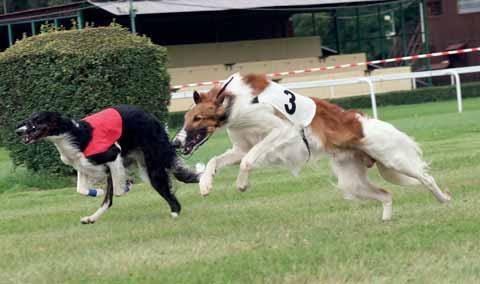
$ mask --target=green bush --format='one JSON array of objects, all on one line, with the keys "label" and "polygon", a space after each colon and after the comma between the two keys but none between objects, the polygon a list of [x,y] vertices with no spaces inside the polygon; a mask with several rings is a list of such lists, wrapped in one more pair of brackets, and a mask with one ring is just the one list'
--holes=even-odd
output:
[{"label": "green bush", "polygon": [[46,110],[60,112],[66,116],[78,119],[109,106],[120,104],[130,104],[137,105],[152,113],[163,122],[167,120],[167,106],[170,100],[169,83],[169,76],[166,69],[166,51],[163,47],[153,44],[148,38],[134,35],[127,30],[116,25],[108,27],[66,31],[54,31],[23,39],[0,55],[0,136],[3,144],[10,152],[11,158],[16,166],[23,164],[30,170],[46,170],[51,173],[71,173],[72,169],[62,165],[57,152],[51,143],[43,142],[27,146],[21,144],[14,132],[15,125],[35,112]]},{"label": "green bush", "polygon": [[[456,92],[455,87],[449,86],[443,86],[441,87],[435,87],[423,88],[410,91],[401,91],[379,94],[376,97],[377,106],[414,104],[450,100],[456,100]],[[328,100],[331,102],[339,105],[345,109],[350,109],[371,108],[371,103],[370,96],[366,95],[350,97]],[[480,97],[480,84],[476,83],[472,83],[468,84],[462,84],[462,98],[475,97]],[[185,112],[176,112],[171,114],[170,112],[168,124],[171,129],[176,129],[182,126]],[[299,92],[301,95],[301,90]]]}]

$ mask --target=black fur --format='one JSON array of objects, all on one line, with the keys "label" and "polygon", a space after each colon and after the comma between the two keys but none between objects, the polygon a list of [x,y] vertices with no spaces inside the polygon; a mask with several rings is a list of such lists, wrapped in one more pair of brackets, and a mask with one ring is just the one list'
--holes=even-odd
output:
[{"label": "black fur", "polygon": [[[185,166],[177,156],[175,149],[171,144],[163,125],[152,115],[137,107],[126,105],[113,106],[120,114],[123,124],[122,134],[117,142],[121,149],[114,145],[105,152],[88,157],[89,162],[95,165],[101,165],[115,160],[119,154],[124,159],[126,167],[133,162],[126,157],[133,152],[141,152],[151,185],[168,203],[172,212],[179,213],[181,209],[181,205],[171,191],[170,171],[179,181],[187,183],[197,183],[200,175]],[[83,152],[91,139],[93,130],[87,122],[83,121],[76,122],[66,118],[62,118],[60,114],[53,112],[41,112],[33,115],[18,127],[17,133],[24,136],[24,142],[30,143],[45,137],[67,134],[70,138],[73,145]],[[108,182],[104,203],[112,204],[113,193],[111,176],[108,172]],[[108,171],[107,166],[104,171]]]}]

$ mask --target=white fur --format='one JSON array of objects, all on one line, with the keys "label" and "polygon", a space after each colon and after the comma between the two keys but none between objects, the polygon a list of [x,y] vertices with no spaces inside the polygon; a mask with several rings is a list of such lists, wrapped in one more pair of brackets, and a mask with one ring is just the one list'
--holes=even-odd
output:
[{"label": "white fur", "polygon": [[101,180],[106,177],[103,165],[95,165],[89,162],[83,153],[76,146],[71,143],[71,138],[67,135],[63,134],[58,136],[50,136],[45,139],[49,140],[53,142],[60,154],[61,160],[66,164],[71,166],[85,175],[95,180]]},{"label": "white fur", "polygon": [[[92,187],[93,184],[87,175],[79,171],[77,171],[77,192],[83,195],[88,196],[89,194],[89,190],[93,188]],[[96,188],[97,194],[96,196],[103,196],[105,193],[103,189]]]},{"label": "white fur", "polygon": [[[313,130],[309,127],[303,129],[313,157],[309,157],[309,153],[300,133],[301,129],[295,126],[289,121],[281,119],[274,114],[274,108],[269,104],[260,103],[252,104],[251,100],[253,96],[251,87],[240,80],[233,80],[226,89],[235,96],[229,118],[226,126],[228,135],[233,145],[232,149],[219,156],[214,157],[208,162],[204,173],[200,179],[200,193],[207,196],[213,188],[213,178],[219,169],[230,164],[240,163],[240,169],[237,179],[237,188],[243,192],[249,185],[248,175],[250,171],[257,166],[261,165],[280,164],[285,165],[291,169],[293,173],[297,173],[306,162],[323,154],[329,155],[333,171],[338,178],[338,185],[347,199],[372,199],[380,201],[383,206],[382,220],[389,220],[392,215],[392,195],[387,191],[371,183],[368,179],[366,166],[355,155],[355,151],[361,151],[367,154],[376,161],[381,174],[387,181],[402,185],[422,184],[430,190],[439,201],[446,202],[451,199],[450,195],[441,191],[433,178],[427,172],[427,163],[422,159],[420,149],[414,140],[388,123],[358,115],[357,118],[362,125],[364,137],[357,149],[338,149],[334,151],[326,150],[322,142]],[[224,103],[228,104],[228,97]]]},{"label": "white fur", "polygon": [[[70,136],[64,134],[57,136],[50,136],[45,138],[54,143],[60,154],[61,159],[64,163],[71,166],[77,170],[77,192],[83,195],[87,196],[92,185],[96,182],[102,181],[107,177],[105,169],[105,165],[93,165],[78,148],[72,144]],[[124,167],[122,158],[119,154],[115,160],[106,164],[110,171],[112,178],[114,195],[121,196],[125,194],[126,178],[126,171]],[[85,224],[95,223],[109,208],[109,203],[103,203],[102,205],[93,215],[81,218],[81,222]],[[97,189],[97,196],[101,196],[105,194],[104,190],[100,189]],[[115,145],[120,148],[117,142]]]}]

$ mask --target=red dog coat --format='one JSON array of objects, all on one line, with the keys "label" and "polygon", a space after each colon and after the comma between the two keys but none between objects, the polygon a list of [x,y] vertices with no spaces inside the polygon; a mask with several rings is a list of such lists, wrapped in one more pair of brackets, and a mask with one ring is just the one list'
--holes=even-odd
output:
[{"label": "red dog coat", "polygon": [[105,152],[121,137],[123,125],[122,118],[117,110],[113,108],[109,108],[99,112],[91,115],[84,118],[83,121],[87,122],[93,129],[92,134],[92,138],[87,146],[83,152],[86,157]]}]

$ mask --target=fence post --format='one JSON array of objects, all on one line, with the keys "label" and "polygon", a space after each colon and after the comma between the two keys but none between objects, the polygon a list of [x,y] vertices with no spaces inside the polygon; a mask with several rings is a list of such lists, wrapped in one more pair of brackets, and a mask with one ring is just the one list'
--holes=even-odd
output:
[{"label": "fence post", "polygon": [[13,31],[12,24],[9,24],[7,25],[8,33],[9,46],[12,46],[14,42],[13,35]]},{"label": "fence post", "polygon": [[463,111],[462,95],[461,88],[461,82],[460,77],[457,71],[453,70],[448,70],[448,74],[449,72],[453,78],[455,78],[456,91],[457,97],[457,108],[459,113],[462,113]]},{"label": "fence post", "polygon": [[376,103],[375,90],[374,85],[370,79],[371,78],[363,78],[359,80],[365,82],[369,85],[369,86],[371,102],[372,106],[373,117],[376,119],[378,119],[377,105]]},{"label": "fence post", "polygon": [[330,98],[332,98],[332,100],[335,96],[334,86],[330,86],[329,90],[330,88]]},{"label": "fence post", "polygon": [[31,28],[32,36],[37,34],[36,33],[35,21],[32,21],[31,24]]},{"label": "fence post", "polygon": [[81,11],[80,9],[77,13],[77,21],[78,29],[80,30],[84,28],[84,17],[82,9]]}]

